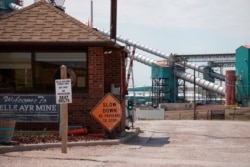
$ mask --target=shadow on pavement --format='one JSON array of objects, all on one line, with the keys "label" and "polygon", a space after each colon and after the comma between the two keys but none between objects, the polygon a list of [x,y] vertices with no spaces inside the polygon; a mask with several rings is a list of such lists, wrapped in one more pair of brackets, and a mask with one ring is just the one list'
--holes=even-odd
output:
[{"label": "shadow on pavement", "polygon": [[170,137],[147,137],[137,136],[135,137],[131,140],[123,144],[136,146],[151,147],[161,147],[170,143],[169,138]]}]

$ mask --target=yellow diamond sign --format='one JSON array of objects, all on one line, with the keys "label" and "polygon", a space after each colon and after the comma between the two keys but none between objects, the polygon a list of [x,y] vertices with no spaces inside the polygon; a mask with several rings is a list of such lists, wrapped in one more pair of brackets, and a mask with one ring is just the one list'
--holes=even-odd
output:
[{"label": "yellow diamond sign", "polygon": [[91,116],[99,122],[104,128],[110,132],[112,132],[115,127],[117,127],[120,122],[122,117],[122,113],[121,106],[118,100],[111,94],[107,94],[96,106],[96,107],[91,110]]}]

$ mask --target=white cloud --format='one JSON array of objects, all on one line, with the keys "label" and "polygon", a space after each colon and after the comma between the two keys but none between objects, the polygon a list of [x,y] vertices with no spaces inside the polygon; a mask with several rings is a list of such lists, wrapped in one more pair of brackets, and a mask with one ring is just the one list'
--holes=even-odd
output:
[{"label": "white cloud", "polygon": [[[135,26],[138,25],[156,29],[195,29],[215,31],[230,36],[242,36],[246,35],[250,37],[249,28],[250,30],[250,17],[249,12],[250,0],[159,0],[155,1],[149,0],[118,0],[118,23],[122,25],[130,24]],[[67,13],[85,23],[90,19],[90,4],[91,0],[86,0],[82,1],[78,0],[65,0],[66,13]],[[110,0],[92,0],[94,8],[94,25],[100,28],[108,28],[110,23]],[[25,7],[26,6],[34,2],[34,0],[24,0]]]},{"label": "white cloud", "polygon": [[[118,34],[124,37],[167,53],[187,54],[200,53],[230,53],[235,51],[235,49],[244,44],[250,44],[250,13],[249,15],[250,0],[156,0],[117,0],[118,6],[118,15],[117,19],[118,23]],[[90,19],[90,4],[91,0],[65,0],[66,13],[85,23]],[[110,25],[110,0],[93,0],[94,8],[94,26],[108,30]],[[135,83],[137,86],[146,85],[151,85],[150,75],[150,67],[137,63],[134,64]],[[31,4],[35,0],[24,0],[25,5]],[[158,57],[153,59],[159,60],[162,59]],[[153,58],[154,55],[146,56]]]},{"label": "white cloud", "polygon": [[141,25],[154,28],[169,29],[173,28],[182,29],[204,29],[216,31],[230,35],[239,35],[250,34],[248,33],[250,26],[250,18],[249,11],[250,1],[246,0],[211,0],[207,1],[203,0],[160,0],[156,1],[146,0],[135,0],[133,1],[119,1],[119,22],[122,24],[128,24]]}]

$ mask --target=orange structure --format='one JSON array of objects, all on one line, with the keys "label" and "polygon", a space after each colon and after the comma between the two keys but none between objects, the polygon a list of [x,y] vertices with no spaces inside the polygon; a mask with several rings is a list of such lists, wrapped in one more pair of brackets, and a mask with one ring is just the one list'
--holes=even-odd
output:
[{"label": "orange structure", "polygon": [[225,105],[235,105],[235,83],[236,81],[235,70],[227,70],[226,73],[225,80],[226,84],[225,93]]}]

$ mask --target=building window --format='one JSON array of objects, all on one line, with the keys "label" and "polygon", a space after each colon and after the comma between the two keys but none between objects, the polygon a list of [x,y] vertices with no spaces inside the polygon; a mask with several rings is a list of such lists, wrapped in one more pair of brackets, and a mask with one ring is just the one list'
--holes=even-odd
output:
[{"label": "building window", "polygon": [[0,93],[5,92],[16,92],[24,90],[32,90],[32,80],[31,59],[31,53],[0,53]]},{"label": "building window", "polygon": [[60,68],[61,65],[65,65],[74,73],[75,77],[74,85],[72,88],[73,91],[87,90],[87,56],[85,52],[69,52],[57,53],[59,52],[47,53],[43,52],[41,53],[0,53],[0,93],[17,92],[51,92],[55,90],[55,82],[56,74]]},{"label": "building window", "polygon": [[73,90],[82,90],[86,89],[87,67],[87,62],[86,53],[35,53],[35,61],[34,65],[35,79],[34,78],[35,85],[35,89],[38,90],[42,91],[53,90],[55,89],[55,84],[54,82],[57,71],[60,70],[60,66],[63,65],[67,66],[67,68],[69,68],[75,73],[76,77],[75,83],[77,83],[73,86]]}]

